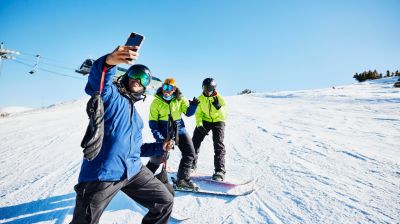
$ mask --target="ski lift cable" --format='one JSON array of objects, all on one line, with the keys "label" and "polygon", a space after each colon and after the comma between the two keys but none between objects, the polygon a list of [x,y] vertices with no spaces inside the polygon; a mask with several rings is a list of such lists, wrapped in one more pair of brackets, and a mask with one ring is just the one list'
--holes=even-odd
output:
[{"label": "ski lift cable", "polygon": [[[40,68],[40,67],[36,69],[47,72],[51,74],[61,76],[77,79],[83,80],[87,80],[86,78],[78,77],[72,75],[66,74],[61,73],[57,72],[42,68]],[[25,66],[32,67],[32,65],[18,60],[13,60],[13,62],[14,62],[25,65]]]},{"label": "ski lift cable", "polygon": [[72,70],[73,72],[74,68],[67,67],[53,64],[45,62],[41,62],[41,64],[43,64],[54,67],[62,69],[69,70],[71,71]]},{"label": "ski lift cable", "polygon": [[14,62],[25,65],[29,67],[32,67],[33,65],[27,63],[16,59],[17,60],[11,60]]},{"label": "ski lift cable", "polygon": [[[49,66],[58,68],[70,71],[72,71],[75,69],[73,68],[67,67],[53,64],[45,62],[42,62],[41,60],[40,64],[47,65]],[[36,60],[32,59],[19,58],[20,61],[30,62],[31,63],[35,63],[35,61]]]},{"label": "ski lift cable", "polygon": [[76,79],[84,80],[88,80],[86,78],[78,77],[72,75],[60,73],[58,72],[56,72],[49,70],[41,68],[38,68],[38,70],[44,71],[49,73],[52,74],[62,76],[68,77]]},{"label": "ski lift cable", "polygon": [[48,72],[62,74],[62,75],[75,76],[76,79],[77,77],[77,75],[75,74],[69,74],[63,73],[56,71],[45,68],[42,67],[44,66],[38,66],[38,64],[37,63],[32,61],[29,63],[26,62],[26,61],[19,59],[17,59],[13,61],[16,61],[21,64],[25,65],[29,67],[33,67],[33,70],[37,69],[46,70]]},{"label": "ski lift cable", "polygon": [[[74,71],[75,69],[75,68],[63,66],[63,65],[54,64],[54,63],[45,62],[42,60],[47,58],[40,56],[41,61],[40,64],[44,64],[50,66],[59,68],[67,70]],[[36,58],[34,59],[27,59],[23,58],[22,60],[35,62],[37,57],[37,55],[29,55],[30,57],[32,56]],[[25,55],[27,54],[23,55],[23,56],[27,56]],[[20,55],[19,57],[21,57]]]},{"label": "ski lift cable", "polygon": [[37,71],[38,67],[39,59],[40,59],[40,55],[38,55],[40,54],[36,55],[36,61],[33,68],[33,69],[28,73],[33,74]]},{"label": "ski lift cable", "polygon": [[0,60],[0,77],[1,75],[3,63],[3,60]]},{"label": "ski lift cable", "polygon": [[41,56],[42,55],[38,53],[36,54],[31,53],[23,52],[20,51],[21,56],[23,54],[28,55],[33,57],[37,57],[37,55],[41,55],[39,56],[43,59],[56,62],[61,63],[63,62],[59,61],[46,57]]},{"label": "ski lift cable", "polygon": [[[40,56],[42,62],[44,60],[56,62],[58,64],[53,63],[49,63],[47,62],[49,65],[62,67],[74,70],[74,68],[69,68],[62,65],[60,65],[64,63],[61,61],[56,60],[46,57],[45,57],[40,54],[34,54],[30,53],[20,52],[22,54],[19,56],[27,56],[36,58],[36,57]],[[36,59],[31,59],[34,60]]]},{"label": "ski lift cable", "polygon": [[[22,59],[18,59],[20,60],[18,61],[25,62],[25,65],[32,67],[34,67],[33,68],[30,73],[33,74],[37,71],[37,69],[41,70],[45,70],[46,69],[42,67],[47,66],[49,66],[55,67],[70,71],[74,71],[74,69],[60,66],[49,64],[51,63],[41,62],[39,63],[41,64],[40,68],[34,63],[37,63],[33,60]],[[66,74],[54,71],[50,71],[48,68],[47,71],[53,73],[57,73],[61,74],[66,75]],[[30,65],[26,63],[30,63],[32,65]],[[70,76],[75,76],[73,75],[67,75]],[[44,66],[43,65],[44,63]]]},{"label": "ski lift cable", "polygon": [[[59,75],[72,78],[86,80],[85,78],[78,77],[71,74],[67,74],[58,72],[43,68],[39,67],[36,69],[43,71],[53,74]],[[18,60],[14,60],[15,62],[25,65],[29,67],[33,67],[31,66],[33,65],[25,63]]]}]

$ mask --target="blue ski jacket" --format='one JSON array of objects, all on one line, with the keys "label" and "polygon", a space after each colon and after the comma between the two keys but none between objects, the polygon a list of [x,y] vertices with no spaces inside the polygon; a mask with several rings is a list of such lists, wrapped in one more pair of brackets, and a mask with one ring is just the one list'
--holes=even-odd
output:
[{"label": "blue ski jacket", "polygon": [[[132,100],[120,93],[117,86],[113,82],[113,78],[116,72],[116,66],[106,71],[104,79],[104,87],[101,95],[104,105],[104,135],[102,147],[96,158],[91,161],[84,159],[81,168],[78,182],[109,181],[118,181],[127,178],[129,179],[134,176],[140,171],[142,164],[140,157],[157,156],[162,155],[162,143],[149,143],[143,144],[142,137],[143,121],[136,109]],[[90,72],[85,90],[87,94],[91,95],[100,90],[101,75],[106,57],[105,55],[94,62]]]}]

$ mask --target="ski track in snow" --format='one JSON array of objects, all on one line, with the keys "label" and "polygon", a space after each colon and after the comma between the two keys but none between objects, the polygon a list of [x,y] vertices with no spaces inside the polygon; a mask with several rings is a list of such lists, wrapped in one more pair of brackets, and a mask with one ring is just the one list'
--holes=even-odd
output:
[{"label": "ski track in snow", "polygon": [[[400,211],[400,135],[399,90],[392,87],[394,79],[383,79],[376,81],[337,87],[333,89],[324,89],[256,94],[226,97],[228,105],[228,117],[225,136],[227,175],[238,178],[254,177],[257,190],[250,195],[236,198],[228,197],[197,195],[177,191],[173,212],[191,218],[183,223],[400,223]],[[0,119],[0,223],[67,223],[71,220],[75,199],[73,187],[76,183],[81,163],[82,151],[79,145],[88,121],[85,112],[87,97],[80,100],[64,103],[43,109],[27,111]],[[138,223],[147,211],[120,192],[107,208],[99,223]],[[213,174],[213,152],[211,136],[207,136],[200,149],[199,172]],[[146,124],[148,116],[148,109],[152,98],[136,104]],[[181,154],[177,148],[170,156],[169,166],[178,167]],[[194,127],[194,118],[184,118],[188,130],[191,135]],[[146,125],[144,132],[144,141],[152,141],[151,132]],[[170,223],[180,223],[172,218]]]}]

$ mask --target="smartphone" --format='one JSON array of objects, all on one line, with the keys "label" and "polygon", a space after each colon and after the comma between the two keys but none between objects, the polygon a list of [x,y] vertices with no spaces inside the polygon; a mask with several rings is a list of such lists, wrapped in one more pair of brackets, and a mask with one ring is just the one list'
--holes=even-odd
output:
[{"label": "smartphone", "polygon": [[125,45],[128,46],[138,46],[140,47],[144,40],[144,36],[136,33],[131,33],[131,34],[127,41]]}]

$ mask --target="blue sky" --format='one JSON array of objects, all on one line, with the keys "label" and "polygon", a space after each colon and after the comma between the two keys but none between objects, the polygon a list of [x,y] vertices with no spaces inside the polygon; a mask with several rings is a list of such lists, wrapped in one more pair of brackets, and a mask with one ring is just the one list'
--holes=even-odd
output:
[{"label": "blue sky", "polygon": [[174,77],[188,99],[201,94],[201,81],[207,77],[215,77],[221,95],[234,95],[246,88],[260,92],[320,88],[353,83],[353,73],[375,68],[381,72],[400,69],[400,1],[377,0],[373,1],[287,1],[248,0],[236,1],[221,0],[187,1],[112,1],[100,0],[96,1],[14,0],[0,0],[0,39],[8,49],[17,50],[23,53],[16,59],[34,65],[34,54],[41,54],[43,58],[38,65],[45,69],[82,78],[76,79],[40,71],[32,75],[28,73],[32,68],[12,61],[4,61],[0,78],[0,107],[11,106],[40,107],[84,96],[85,78],[72,71],[86,58],[97,58],[112,51],[116,46],[124,44],[131,31],[141,33],[146,37],[138,62],[149,66],[154,74],[160,78]]}]

